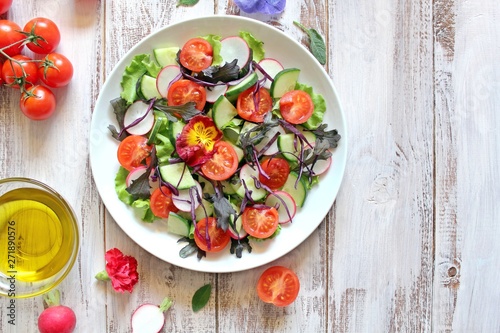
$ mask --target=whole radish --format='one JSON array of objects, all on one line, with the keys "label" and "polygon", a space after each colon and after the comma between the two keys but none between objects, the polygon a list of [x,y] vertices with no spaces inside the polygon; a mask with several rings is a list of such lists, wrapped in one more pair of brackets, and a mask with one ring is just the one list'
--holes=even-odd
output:
[{"label": "whole radish", "polygon": [[60,292],[57,290],[53,290],[43,295],[44,305],[45,310],[40,315],[38,319],[38,328],[41,333],[70,333],[74,331],[76,324],[76,316],[72,309],[66,306],[60,304]]}]

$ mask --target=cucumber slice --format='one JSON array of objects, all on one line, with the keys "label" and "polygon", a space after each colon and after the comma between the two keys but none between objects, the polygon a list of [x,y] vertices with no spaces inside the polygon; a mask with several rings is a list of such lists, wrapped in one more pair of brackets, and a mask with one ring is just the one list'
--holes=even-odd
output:
[{"label": "cucumber slice", "polygon": [[[298,207],[302,207],[304,203],[306,198],[307,192],[306,186],[303,180],[301,178],[297,183],[298,176],[297,172],[292,171],[289,175],[282,189],[282,191],[286,192],[291,195],[295,202]],[[295,186],[296,182],[298,186]]]},{"label": "cucumber slice", "polygon": [[153,127],[150,132],[147,143],[149,145],[153,144],[156,140],[156,136],[162,126],[164,122],[163,118],[157,117],[156,116],[155,121]]},{"label": "cucumber slice", "polygon": [[168,136],[171,141],[171,142],[175,144],[175,142],[178,136],[182,131],[182,130],[186,124],[182,121],[179,120],[175,122],[171,122],[168,131]]},{"label": "cucumber slice", "polygon": [[[291,162],[297,162],[297,156],[299,156],[302,144],[298,141],[296,142],[295,138],[295,134],[291,133],[283,134],[278,136],[277,142],[278,150],[282,153],[284,158]],[[304,136],[309,143],[314,146],[315,140],[316,139],[314,133],[307,131],[303,131]],[[304,149],[308,149],[312,148],[308,145],[306,143]]]},{"label": "cucumber slice", "polygon": [[167,221],[167,231],[174,234],[186,237],[188,237],[190,232],[191,222],[187,219],[183,217],[178,214],[171,212],[170,211]]},{"label": "cucumber slice", "polygon": [[161,176],[163,180],[171,184],[180,190],[188,189],[197,185],[191,174],[189,168],[185,164],[181,162],[182,163],[169,164],[160,166],[159,170]]},{"label": "cucumber slice", "polygon": [[[208,201],[204,199],[202,199],[202,201],[200,205],[195,209],[195,217],[196,221],[198,221],[207,216],[209,216],[207,217],[213,216],[214,211],[213,204]],[[179,211],[177,214],[182,217],[189,220],[193,220],[190,212],[187,212]]]},{"label": "cucumber slice", "polygon": [[212,110],[212,114],[215,125],[220,129],[223,130],[228,123],[230,123],[233,118],[238,115],[237,109],[233,105],[226,97],[222,95],[215,102]]},{"label": "cucumber slice", "polygon": [[163,48],[158,48],[153,50],[153,53],[156,60],[161,67],[164,67],[170,65],[177,65],[176,58],[177,58],[177,54],[179,50],[179,47],[167,47]]},{"label": "cucumber slice", "polygon": [[237,144],[239,141],[240,130],[242,130],[238,127],[226,127],[223,131],[223,135],[225,140],[234,144]]},{"label": "cucumber slice", "polygon": [[221,181],[221,184],[223,191],[224,194],[229,195],[235,194],[236,192],[234,188],[231,184],[229,180],[223,180],[225,181]]},{"label": "cucumber slice", "polygon": [[226,96],[228,100],[232,103],[235,103],[239,94],[256,84],[258,79],[258,75],[254,72],[250,74],[237,84],[229,87],[226,92]]},{"label": "cucumber slice", "polygon": [[[198,183],[199,181],[201,188],[202,186],[202,193],[211,195],[215,194],[215,190],[211,182],[207,179],[201,176],[198,177]],[[203,198],[203,195],[202,196]]]},{"label": "cucumber slice", "polygon": [[286,93],[295,89],[296,84],[300,73],[300,69],[294,68],[288,68],[281,71],[276,75],[274,80],[271,86],[270,93],[273,98],[280,98]]},{"label": "cucumber slice", "polygon": [[238,157],[238,161],[240,162],[242,161],[244,156],[244,152],[243,149],[229,141],[227,141],[234,149]]},{"label": "cucumber slice", "polygon": [[157,89],[156,82],[156,78],[154,78],[148,75],[143,75],[141,79],[140,86],[140,92],[145,99],[149,100],[153,98],[161,99],[162,97],[159,93]]}]

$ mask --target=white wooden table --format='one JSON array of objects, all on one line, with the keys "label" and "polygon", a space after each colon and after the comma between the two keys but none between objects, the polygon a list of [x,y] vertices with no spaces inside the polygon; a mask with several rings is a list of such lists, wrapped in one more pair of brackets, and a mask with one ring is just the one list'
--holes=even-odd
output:
[{"label": "white wooden table", "polygon": [[[175,1],[138,0],[15,0],[12,9],[3,17],[22,25],[34,16],[49,17],[59,25],[63,37],[58,51],[67,55],[75,66],[75,76],[69,87],[57,91],[58,110],[50,120],[31,122],[18,111],[18,91],[0,87],[0,177],[25,176],[44,181],[65,196],[77,212],[81,228],[81,247],[78,261],[68,278],[59,286],[65,304],[73,308],[78,318],[76,332],[129,332],[131,311],[144,302],[159,303],[166,294],[176,302],[166,315],[166,332],[500,332],[500,241],[500,64],[500,7],[496,1],[432,0],[407,1],[391,0],[360,1],[290,0],[284,13],[278,16],[241,14],[232,1],[201,0],[195,7],[176,7]],[[94,104],[105,79],[122,55],[149,33],[176,21],[214,14],[246,15],[271,24],[304,43],[304,34],[293,25],[294,19],[318,30],[327,41],[329,62],[325,66],[340,94],[348,124],[348,163],[341,191],[327,218],[301,246],[273,263],[241,273],[227,274],[198,273],[179,268],[153,257],[127,237],[102,205],[91,175],[88,154],[89,130]],[[253,285],[266,266],[281,264],[296,270],[302,284],[298,300],[287,308],[278,308],[260,302]],[[104,252],[114,246],[137,258],[140,264],[141,280],[132,294],[120,294],[93,278],[104,267]],[[16,301],[16,327],[7,324],[6,299],[0,299],[0,332],[36,332],[36,318],[42,310],[42,298]],[[191,298],[196,288],[210,282],[215,290],[207,306],[197,314],[191,311]]]}]

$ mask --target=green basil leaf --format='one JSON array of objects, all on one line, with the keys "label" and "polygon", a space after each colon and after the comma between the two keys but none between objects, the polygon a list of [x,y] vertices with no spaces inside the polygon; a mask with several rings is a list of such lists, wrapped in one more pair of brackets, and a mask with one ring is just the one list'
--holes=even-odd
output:
[{"label": "green basil leaf", "polygon": [[177,7],[182,6],[192,6],[196,5],[199,1],[200,0],[178,0],[177,5]]},{"label": "green basil leaf", "polygon": [[192,309],[195,313],[201,309],[207,304],[210,297],[211,293],[212,286],[210,284],[206,284],[197,290],[193,296],[192,301]]},{"label": "green basil leaf", "polygon": [[312,53],[315,57],[320,63],[320,64],[325,65],[327,56],[326,55],[326,46],[322,36],[313,28],[307,28],[299,22],[295,21],[294,20],[294,24],[304,31],[304,32],[308,34],[309,40],[309,47]]}]

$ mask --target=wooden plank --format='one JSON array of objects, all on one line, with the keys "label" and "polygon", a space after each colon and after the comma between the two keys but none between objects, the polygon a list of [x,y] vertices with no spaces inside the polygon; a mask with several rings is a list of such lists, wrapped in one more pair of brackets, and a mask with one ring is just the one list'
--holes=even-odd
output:
[{"label": "wooden plank", "polygon": [[330,70],[342,100],[348,124],[349,154],[346,174],[336,204],[335,215],[331,215],[333,228],[329,235],[329,307],[328,330],[338,332],[364,332],[429,331],[431,327],[433,240],[433,114],[432,1],[380,1],[360,3],[336,2],[329,9]]},{"label": "wooden plank", "polygon": [[[130,317],[135,309],[143,303],[148,302],[158,305],[166,295],[174,301],[173,309],[166,313],[165,331],[184,331],[189,332],[216,331],[215,298],[212,298],[206,308],[194,316],[191,307],[191,299],[196,290],[205,284],[209,283],[215,286],[216,275],[196,272],[191,271],[171,265],[153,256],[141,248],[124,233],[108,213],[105,220],[106,226],[106,250],[115,247],[136,258],[139,264],[138,270],[140,275],[140,279],[132,294],[123,295],[112,290],[111,286],[107,286],[107,332],[130,332]],[[106,2],[106,73],[110,72],[113,67],[128,50],[149,34],[171,23],[214,12],[214,2],[208,1],[200,2],[195,8],[183,7],[176,7],[176,2],[141,1],[125,0]],[[134,22],[138,24],[122,24],[125,22]]]},{"label": "wooden plank", "polygon": [[[93,55],[103,51],[98,36],[100,22],[100,2],[68,2],[55,0],[47,3],[34,3],[28,7],[24,2],[15,1],[6,17],[22,26],[33,17],[50,17],[59,27],[61,34],[61,42],[57,51],[67,56],[74,65],[74,78],[68,87],[53,90],[56,96],[57,104],[56,112],[50,119],[38,122],[27,119],[19,109],[19,91],[2,86],[0,109],[0,132],[6,140],[2,141],[0,177],[24,176],[34,178],[46,183],[65,197],[74,210],[80,223],[81,251],[70,274],[58,287],[62,292],[62,301],[75,310],[80,320],[78,326],[82,331],[105,330],[106,317],[101,316],[101,307],[95,304],[103,304],[104,294],[95,293],[93,286],[93,276],[89,276],[88,272],[93,270],[94,262],[88,259],[102,252],[104,238],[94,237],[103,234],[102,226],[99,222],[102,211],[93,207],[98,207],[99,198],[94,188],[88,185],[91,178],[88,162],[88,129],[90,125],[92,105],[98,93],[91,84],[99,81],[97,58]],[[5,332],[33,332],[36,328],[38,315],[43,311],[41,296],[30,299],[16,299],[16,326],[11,325],[6,322],[8,318],[3,310],[3,300],[0,314],[0,331]],[[24,50],[25,55],[34,56],[30,51]],[[92,55],[82,53],[82,49],[90,51]],[[92,323],[86,318],[93,318]]]},{"label": "wooden plank", "polygon": [[[499,155],[497,129],[500,123],[497,113],[500,102],[498,91],[500,87],[500,69],[495,65],[500,47],[498,15],[500,11],[495,1],[485,1],[473,5],[463,1],[436,1],[434,5],[435,53],[436,139],[436,250],[434,288],[433,332],[464,331],[491,332],[500,330],[500,321],[494,312],[500,301],[496,279],[500,265],[500,246],[495,238],[500,232],[498,202],[500,197],[499,182]],[[477,321],[472,318],[478,315],[482,319]],[[489,270],[494,267],[495,273]]]},{"label": "wooden plank", "polygon": [[[239,273],[218,275],[218,314],[219,332],[326,332],[326,283],[327,251],[326,234],[328,219],[303,243],[283,257],[261,267]],[[293,5],[289,4],[283,14],[275,16],[271,16],[259,14],[246,14],[233,5],[222,2],[219,6],[219,13],[235,14],[260,20],[276,27],[285,32],[292,38],[300,42],[305,41],[304,34],[300,29],[293,25],[294,20],[299,21],[309,27],[313,27],[325,36],[327,1],[295,1]],[[260,275],[265,269],[275,265],[281,265],[290,268],[296,272],[302,285],[297,301],[285,308],[278,308],[272,305],[263,303],[258,297],[255,289]]]}]

